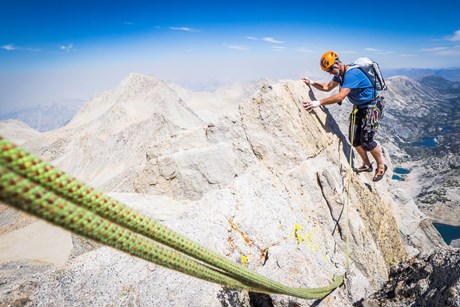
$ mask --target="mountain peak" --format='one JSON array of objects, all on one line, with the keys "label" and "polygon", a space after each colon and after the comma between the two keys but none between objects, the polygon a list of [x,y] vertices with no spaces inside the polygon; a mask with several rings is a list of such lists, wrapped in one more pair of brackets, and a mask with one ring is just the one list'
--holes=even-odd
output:
[{"label": "mountain peak", "polygon": [[160,80],[152,76],[147,76],[140,73],[130,73],[128,76],[123,79],[120,83],[120,87],[133,86],[152,85],[156,85],[160,83],[161,83],[165,84]]},{"label": "mountain peak", "polygon": [[152,76],[147,76],[137,73],[131,73],[114,89],[97,95],[92,99],[82,108],[71,122],[71,126],[79,125],[77,126],[87,125],[92,122],[95,125],[102,125],[100,128],[104,131],[115,129],[114,131],[120,131],[126,128],[130,125],[144,121],[154,114],[160,114],[173,122],[178,126],[191,127],[200,124],[201,120],[186,106],[176,91],[169,86],[164,82]]}]

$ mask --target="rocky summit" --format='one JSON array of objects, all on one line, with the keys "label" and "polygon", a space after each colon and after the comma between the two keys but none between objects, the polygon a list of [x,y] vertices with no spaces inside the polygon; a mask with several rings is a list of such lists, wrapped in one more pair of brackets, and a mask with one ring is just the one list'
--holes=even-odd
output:
[{"label": "rocky summit", "polygon": [[[292,287],[309,288],[327,286],[335,276],[346,273],[345,284],[320,301],[304,300],[284,295],[260,294],[227,288],[172,271],[69,233],[27,216],[4,205],[0,210],[0,277],[0,301],[1,305],[190,306],[349,306],[371,297],[389,280],[392,266],[419,254],[445,245],[435,228],[405,191],[390,185],[391,171],[378,184],[372,181],[372,174],[351,174],[351,186],[347,192],[350,147],[338,123],[327,108],[319,108],[310,114],[303,109],[301,102],[321,98],[301,81],[265,81],[260,85],[246,87],[241,95],[208,94],[206,100],[222,103],[222,108],[213,108],[210,115],[200,103],[200,93],[192,93],[152,77],[132,73],[115,89],[97,95],[80,110],[70,123],[59,129],[39,134],[22,133],[23,147],[65,171],[208,248],[267,277]],[[0,134],[15,140],[11,129],[4,125]],[[348,256],[351,268],[345,270]],[[390,167],[391,158],[385,154]]]}]

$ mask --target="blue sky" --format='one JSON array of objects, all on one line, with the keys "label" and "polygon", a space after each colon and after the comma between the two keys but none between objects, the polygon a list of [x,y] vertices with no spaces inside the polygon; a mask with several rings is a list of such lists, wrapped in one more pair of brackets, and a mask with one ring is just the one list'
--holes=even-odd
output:
[{"label": "blue sky", "polygon": [[231,81],[245,81],[263,78],[282,79],[295,79],[306,75],[328,77],[319,69],[319,57],[327,50],[335,50],[344,62],[351,62],[358,57],[367,56],[379,62],[381,68],[425,68],[460,67],[460,33],[459,2],[442,0],[425,4],[421,2],[414,4],[409,1],[345,1],[341,2],[309,1],[151,1],[21,0],[0,0],[0,114],[35,105],[74,99],[88,99],[100,91],[113,88],[131,72],[139,72],[195,88],[209,88],[215,84]]}]

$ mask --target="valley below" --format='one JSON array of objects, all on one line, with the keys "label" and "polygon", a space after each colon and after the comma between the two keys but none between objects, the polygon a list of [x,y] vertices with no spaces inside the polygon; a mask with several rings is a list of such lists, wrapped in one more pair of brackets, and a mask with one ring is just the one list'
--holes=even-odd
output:
[{"label": "valley below", "polygon": [[383,139],[387,142],[393,142],[396,147],[401,150],[403,154],[396,152],[394,155],[390,152],[394,164],[410,171],[410,174],[402,174],[395,178],[414,199],[421,210],[437,223],[447,224],[456,226],[460,226],[460,158],[458,154],[460,150],[460,110],[460,93],[455,95],[445,95],[440,92],[434,96],[409,102],[413,105],[401,108],[393,107],[391,103],[398,98],[390,96],[387,103],[389,116],[385,120],[382,131]]}]

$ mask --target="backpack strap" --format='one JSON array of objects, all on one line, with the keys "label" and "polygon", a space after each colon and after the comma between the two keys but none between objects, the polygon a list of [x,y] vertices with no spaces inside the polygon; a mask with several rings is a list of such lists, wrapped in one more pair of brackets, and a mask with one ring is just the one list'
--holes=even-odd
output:
[{"label": "backpack strap", "polygon": [[341,79],[340,86],[342,86],[344,82],[345,78],[345,75],[347,71],[351,69],[356,67],[356,65],[354,64],[348,64],[344,66],[349,68],[345,70],[343,75],[344,76],[339,79]]},{"label": "backpack strap", "polygon": [[359,66],[359,65],[352,63],[352,64],[345,65],[349,67],[348,68],[344,73],[343,78],[341,78],[340,86],[342,86],[344,82],[345,78],[345,76],[346,72],[350,70],[355,68],[359,68],[361,71],[370,82],[371,84],[371,86],[365,88],[374,88],[374,97],[375,95],[375,86],[373,85],[371,80],[369,80],[368,76],[366,74]]}]

